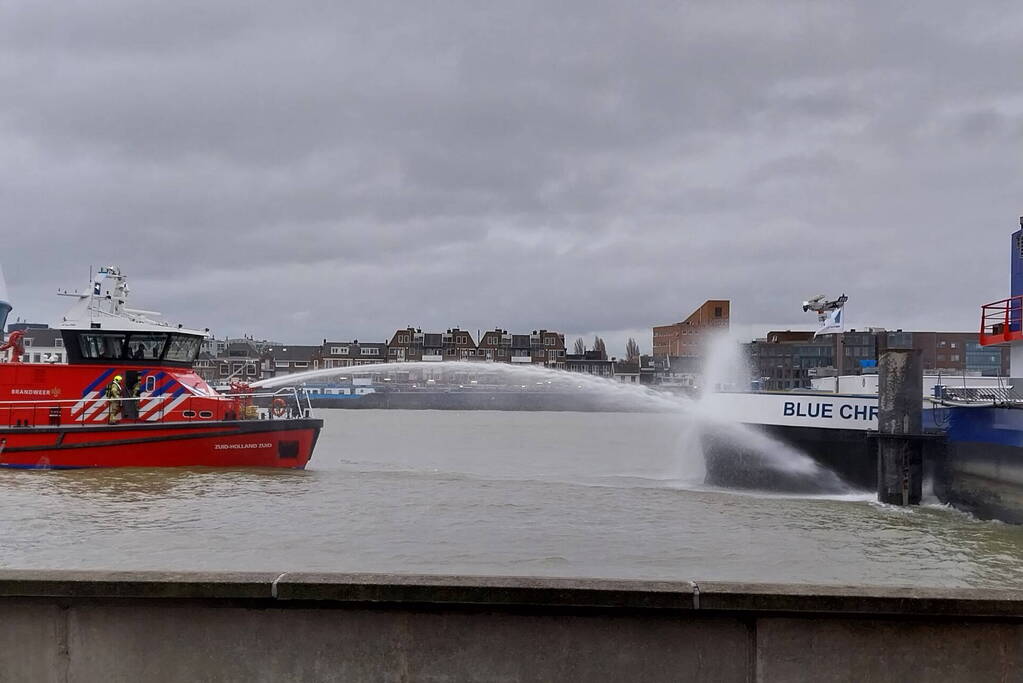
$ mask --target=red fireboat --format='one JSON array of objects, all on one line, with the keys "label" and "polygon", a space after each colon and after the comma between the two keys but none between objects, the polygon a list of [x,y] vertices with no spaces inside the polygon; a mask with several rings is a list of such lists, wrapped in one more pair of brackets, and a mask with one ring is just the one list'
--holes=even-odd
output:
[{"label": "red fireboat", "polygon": [[[21,335],[12,332],[0,351],[0,467],[39,469],[110,467],[263,467],[304,468],[312,455],[323,421],[312,417],[308,399],[303,406],[296,389],[284,389],[269,393],[250,393],[243,385],[228,395],[217,393],[192,369],[208,331],[191,330],[158,320],[159,314],[126,307],[129,291],[124,275],[116,267],[105,267],[95,274],[88,293],[64,294],[78,299],[58,326],[67,358],[67,363],[24,363]],[[11,308],[0,272],[0,330],[4,329]]]}]

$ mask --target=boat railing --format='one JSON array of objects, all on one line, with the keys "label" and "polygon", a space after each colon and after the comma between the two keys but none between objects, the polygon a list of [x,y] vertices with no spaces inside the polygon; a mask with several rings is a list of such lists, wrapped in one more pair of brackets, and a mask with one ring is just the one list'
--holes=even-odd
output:
[{"label": "boat railing", "polygon": [[1009,386],[969,387],[941,386],[936,398],[937,402],[947,405],[990,405],[1023,407],[1023,393],[1018,392]]},{"label": "boat railing", "polygon": [[137,423],[233,421],[272,420],[311,417],[312,405],[309,398],[295,388],[288,387],[270,391],[223,394],[210,396],[192,395],[177,398],[170,395],[111,398],[103,396],[77,399],[41,398],[0,401],[0,423],[10,427],[55,426],[72,424],[87,425],[110,424],[110,407],[119,406],[114,423],[133,424]]},{"label": "boat railing", "polygon": [[979,339],[980,344],[984,346],[1006,343],[1023,339],[1023,296],[1016,296],[987,304],[982,306]]}]

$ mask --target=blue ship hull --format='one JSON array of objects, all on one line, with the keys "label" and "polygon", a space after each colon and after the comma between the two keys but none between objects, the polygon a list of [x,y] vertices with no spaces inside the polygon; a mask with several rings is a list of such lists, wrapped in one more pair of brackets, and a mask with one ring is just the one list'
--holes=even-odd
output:
[{"label": "blue ship hull", "polygon": [[935,492],[941,500],[985,518],[995,518],[1012,523],[1023,523],[1023,410],[1014,408],[980,407],[958,407],[950,409],[947,430],[947,455],[941,461],[935,484]]}]

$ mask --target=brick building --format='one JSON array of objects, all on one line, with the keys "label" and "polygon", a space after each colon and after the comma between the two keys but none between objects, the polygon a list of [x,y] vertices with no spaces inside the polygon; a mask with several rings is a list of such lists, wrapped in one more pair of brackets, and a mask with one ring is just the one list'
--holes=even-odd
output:
[{"label": "brick building", "polygon": [[496,328],[482,334],[478,345],[477,354],[480,359],[498,362],[510,362],[512,341],[512,335],[506,330]]},{"label": "brick building", "polygon": [[388,342],[360,342],[356,339],[350,342],[324,340],[319,349],[318,361],[319,367],[326,369],[383,363],[388,361]]},{"label": "brick building", "polygon": [[588,350],[581,354],[567,354],[565,360],[564,369],[570,372],[575,372],[605,377],[612,377],[614,374],[614,367],[615,361],[608,359],[598,351],[594,350]]},{"label": "brick building", "polygon": [[260,350],[253,341],[246,339],[235,339],[226,343],[220,355],[201,358],[201,367],[197,367],[197,372],[210,383],[217,384],[223,384],[233,381],[241,381],[250,382],[272,376],[271,366],[264,359]]},{"label": "brick building", "polygon": [[708,300],[684,320],[673,324],[653,327],[653,356],[661,358],[666,357],[679,358],[701,357],[705,335],[709,332],[729,329],[730,300]]},{"label": "brick building", "polygon": [[[529,334],[508,334],[505,329],[500,336],[501,349],[506,350],[507,354],[494,359],[507,362],[545,365],[552,367],[563,367],[566,358],[564,334],[546,330],[534,330]],[[484,341],[493,336],[496,332],[489,332],[483,337]],[[484,353],[489,349],[483,347]]]},{"label": "brick building", "polygon": [[771,332],[763,339],[753,341],[748,347],[752,373],[762,389],[776,391],[803,388],[808,388],[811,380],[824,368],[833,368],[835,364],[835,345],[834,335],[821,336],[814,340],[812,332]]},{"label": "brick building", "polygon": [[566,351],[564,334],[546,330],[540,330],[531,332],[530,340],[532,356],[532,363],[543,364],[549,367],[556,367],[560,368],[564,366],[566,355]]},{"label": "brick building", "polygon": [[441,333],[424,332],[420,329],[410,327],[396,331],[388,343],[387,358],[389,362],[416,361],[429,361],[474,360],[477,356],[477,346],[471,333],[456,327]]},{"label": "brick building", "polygon": [[840,335],[822,335],[814,339],[812,332],[772,331],[764,338],[749,344],[749,354],[754,375],[761,380],[763,389],[776,390],[808,388],[813,377],[835,374],[839,371],[837,360],[840,347],[842,352],[841,374],[856,374],[862,371],[863,360],[869,365],[878,360],[879,342],[891,348],[909,348],[921,350],[924,374],[941,375],[1007,376],[1009,368],[1009,347],[980,347],[976,332],[918,332],[870,330],[862,331],[850,330]]},{"label": "brick building", "polygon": [[262,353],[262,365],[264,377],[275,377],[318,369],[321,346],[288,344],[284,345],[267,347]]}]

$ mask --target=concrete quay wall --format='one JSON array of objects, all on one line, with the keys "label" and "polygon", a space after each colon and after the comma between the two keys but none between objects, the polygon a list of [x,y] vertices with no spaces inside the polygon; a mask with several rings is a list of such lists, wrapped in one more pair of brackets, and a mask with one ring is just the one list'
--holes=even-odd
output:
[{"label": "concrete quay wall", "polygon": [[756,681],[1023,680],[1023,592],[837,587],[719,583],[480,577],[274,573],[41,572],[0,570],[0,680],[25,681],[572,681]]}]

